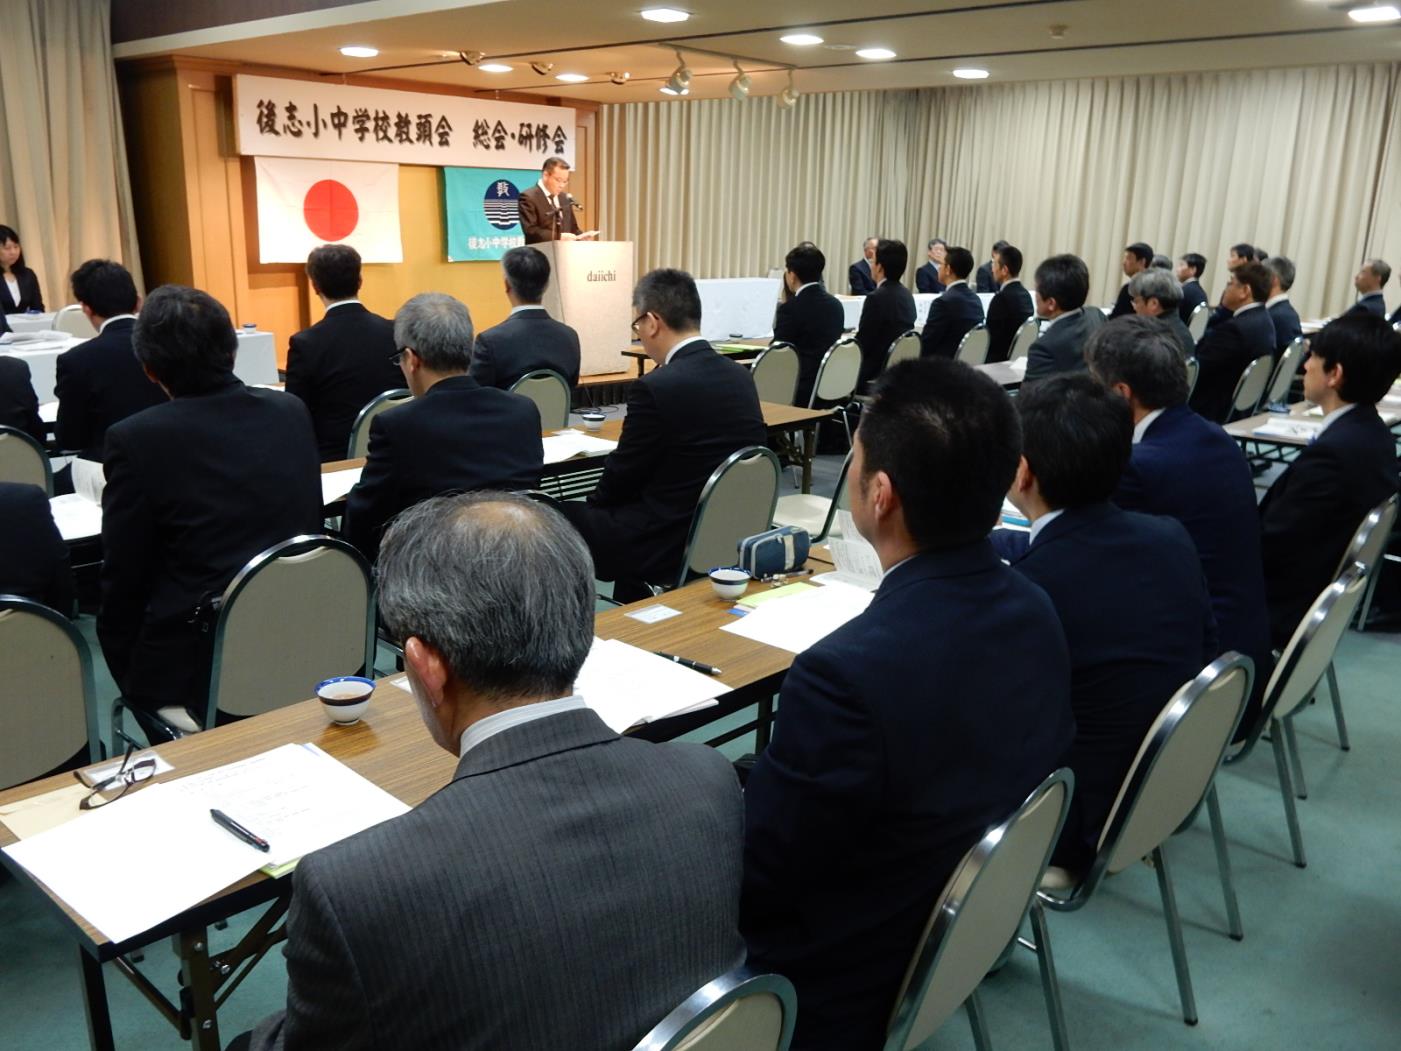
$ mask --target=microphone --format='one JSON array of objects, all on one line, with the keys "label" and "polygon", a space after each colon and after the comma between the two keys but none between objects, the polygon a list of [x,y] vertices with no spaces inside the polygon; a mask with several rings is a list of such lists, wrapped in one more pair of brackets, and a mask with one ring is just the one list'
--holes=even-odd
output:
[{"label": "microphone", "polygon": [[581,211],[584,210],[584,206],[575,200],[571,197],[569,200],[570,205],[573,209]]}]

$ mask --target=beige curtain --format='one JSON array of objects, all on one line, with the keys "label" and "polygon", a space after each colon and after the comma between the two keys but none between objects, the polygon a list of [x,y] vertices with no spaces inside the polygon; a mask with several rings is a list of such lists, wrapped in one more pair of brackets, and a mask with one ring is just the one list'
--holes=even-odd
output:
[{"label": "beige curtain", "polygon": [[1211,260],[1206,282],[1214,298],[1224,282],[1226,249],[1243,240],[1295,259],[1299,273],[1293,296],[1305,317],[1338,312],[1353,301],[1351,277],[1364,253],[1390,251],[1401,270],[1401,115],[1393,103],[1401,66],[1380,64],[1265,71],[805,96],[793,112],[780,111],[765,99],[607,105],[600,113],[602,217],[606,235],[637,241],[640,266],[679,265],[705,277],[756,274],[780,262],[787,247],[807,237],[829,255],[829,284],[840,286],[867,233],[898,237],[911,246],[910,284],[928,238],[940,235],[986,259],[992,242],[1004,237],[1022,249],[1029,269],[1050,253],[1070,251],[1083,256],[1092,271],[1092,299],[1110,303],[1123,279],[1119,266],[1124,244],[1142,239],[1171,257],[1198,250]]},{"label": "beige curtain", "polygon": [[109,0],[0,0],[0,145],[6,157],[0,168],[0,223],[14,227],[20,235],[27,264],[37,272],[47,307],[53,309],[71,302],[68,274],[82,261],[96,257],[114,258],[131,269],[140,287],[141,278],[125,149],[109,33]]}]

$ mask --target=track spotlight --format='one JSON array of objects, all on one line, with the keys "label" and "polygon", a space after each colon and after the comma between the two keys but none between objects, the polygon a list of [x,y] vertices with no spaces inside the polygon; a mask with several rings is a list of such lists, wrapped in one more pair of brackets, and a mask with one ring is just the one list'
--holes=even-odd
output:
[{"label": "track spotlight", "polygon": [[554,69],[554,64],[545,62],[533,61],[530,66],[539,76],[548,76]]},{"label": "track spotlight", "polygon": [[684,96],[689,94],[689,88],[692,78],[692,72],[686,65],[680,50],[675,51],[678,61],[678,66],[664,86],[660,89],[662,93],[675,96]]},{"label": "track spotlight", "polygon": [[781,109],[788,110],[795,107],[800,95],[794,84],[793,77],[793,72],[790,68],[788,72],[788,84],[780,94],[775,97],[775,104]]},{"label": "track spotlight", "polygon": [[619,86],[626,84],[630,78],[630,73],[625,71],[615,72],[609,74],[609,78],[612,84]]},{"label": "track spotlight", "polygon": [[457,54],[460,60],[470,67],[474,67],[481,63],[486,56],[484,52],[480,51],[459,51]]},{"label": "track spotlight", "polygon": [[734,64],[738,74],[731,82],[728,88],[730,94],[736,101],[742,101],[748,98],[751,87],[751,79],[739,65],[737,60]]}]

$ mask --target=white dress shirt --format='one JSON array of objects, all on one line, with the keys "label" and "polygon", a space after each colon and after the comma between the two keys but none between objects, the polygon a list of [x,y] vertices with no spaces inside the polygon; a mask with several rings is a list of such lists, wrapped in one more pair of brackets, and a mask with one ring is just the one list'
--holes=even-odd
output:
[{"label": "white dress shirt", "polygon": [[1135,426],[1133,432],[1132,444],[1136,444],[1140,443],[1149,428],[1156,419],[1165,411],[1162,407],[1152,411],[1143,417]]},{"label": "white dress shirt", "polygon": [[573,695],[568,697],[518,706],[490,715],[468,726],[461,734],[459,752],[460,757],[500,732],[535,720],[586,707],[586,703],[581,696]]},{"label": "white dress shirt", "polygon": [[136,315],[131,313],[124,313],[106,319],[98,329],[99,334],[104,331],[111,324],[117,321],[122,320],[135,319]]},{"label": "white dress shirt", "polygon": [[1258,308],[1263,309],[1265,304],[1257,302],[1250,302],[1238,308],[1233,312],[1233,316],[1238,316],[1242,313]]},{"label": "white dress shirt", "polygon": [[705,341],[703,336],[697,335],[682,340],[673,346],[668,352],[664,360],[663,364],[668,364],[677,353],[681,349],[693,343]]},{"label": "white dress shirt", "polygon": [[1043,335],[1055,324],[1063,320],[1079,315],[1083,313],[1083,308],[1076,308],[1078,309],[1066,312],[1054,318],[1044,319],[1041,326],[1041,335]]},{"label": "white dress shirt", "polygon": [[1355,403],[1345,403],[1325,416],[1323,422],[1319,428],[1315,439],[1320,436],[1337,420],[1355,407]]}]

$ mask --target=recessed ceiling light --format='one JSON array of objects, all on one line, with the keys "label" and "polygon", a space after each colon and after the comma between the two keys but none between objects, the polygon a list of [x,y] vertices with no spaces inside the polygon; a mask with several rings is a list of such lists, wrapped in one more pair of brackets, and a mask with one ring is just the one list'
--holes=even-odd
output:
[{"label": "recessed ceiling light", "polygon": [[349,45],[340,48],[339,50],[342,55],[346,57],[357,58],[373,58],[379,55],[378,49],[372,47],[359,45]]},{"label": "recessed ceiling light", "polygon": [[896,53],[890,49],[882,48],[864,48],[856,51],[856,55],[862,59],[871,60],[888,60],[896,57]]},{"label": "recessed ceiling light", "polygon": [[672,23],[683,22],[689,19],[690,13],[678,9],[668,8],[651,8],[642,10],[641,15],[645,20],[661,23]]},{"label": "recessed ceiling light", "polygon": [[581,83],[589,80],[589,76],[577,73],[562,73],[555,76],[556,80],[567,83]]},{"label": "recessed ceiling light", "polygon": [[501,63],[485,63],[476,67],[481,71],[489,73],[500,74],[511,72],[514,68],[509,65]]},{"label": "recessed ceiling light", "polygon": [[1360,23],[1380,23],[1401,20],[1401,11],[1394,5],[1375,4],[1369,6],[1354,8],[1348,11],[1350,19]]},{"label": "recessed ceiling light", "polygon": [[980,68],[958,68],[951,71],[956,78],[968,80],[978,80],[987,79],[990,75],[988,70]]},{"label": "recessed ceiling light", "polygon": [[824,42],[823,38],[812,34],[804,33],[788,34],[779,38],[783,42],[795,46],[813,46],[822,44]]}]

